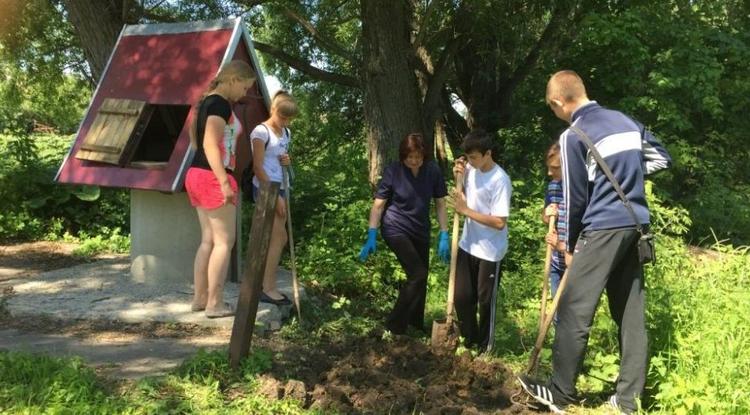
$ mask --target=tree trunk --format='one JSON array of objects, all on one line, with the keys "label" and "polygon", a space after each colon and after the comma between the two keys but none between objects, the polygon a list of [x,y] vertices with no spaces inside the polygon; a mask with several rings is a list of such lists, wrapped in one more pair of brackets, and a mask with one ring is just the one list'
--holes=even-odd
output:
[{"label": "tree trunk", "polygon": [[[363,42],[364,113],[366,122],[369,157],[369,179],[371,184],[375,185],[385,165],[390,162],[398,159],[398,147],[402,138],[413,132],[432,133],[433,127],[425,128],[422,121],[420,92],[414,69],[410,62],[413,55],[411,40],[411,21],[414,15],[411,2],[407,0],[393,0],[389,6],[384,6],[381,0],[362,0],[361,5],[362,33]],[[432,137],[425,143],[431,151]]]},{"label": "tree trunk", "polygon": [[102,74],[108,61],[123,25],[122,3],[117,0],[100,0],[96,1],[86,0],[62,0],[68,14],[68,18],[74,27],[82,45],[86,59],[89,64],[94,78],[98,81]]}]

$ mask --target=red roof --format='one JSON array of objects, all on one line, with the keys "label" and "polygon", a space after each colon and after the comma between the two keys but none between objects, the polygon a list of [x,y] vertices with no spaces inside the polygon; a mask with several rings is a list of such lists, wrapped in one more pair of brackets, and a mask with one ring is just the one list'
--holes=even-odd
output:
[{"label": "red roof", "polygon": [[[189,129],[193,114],[192,110],[183,126],[166,166],[160,169],[146,169],[108,164],[74,158],[85,137],[104,98],[134,99],[154,104],[194,105],[203,93],[223,62],[238,58],[250,62],[259,77],[256,86],[250,90],[247,97],[249,129],[268,117],[267,94],[260,69],[255,58],[252,44],[241,19],[225,21],[126,26],[120,36],[71,148],[55,179],[61,183],[84,184],[174,192],[182,190],[182,181],[192,155],[190,150]],[[244,166],[249,156],[249,145],[242,139],[238,149],[238,167]]]}]

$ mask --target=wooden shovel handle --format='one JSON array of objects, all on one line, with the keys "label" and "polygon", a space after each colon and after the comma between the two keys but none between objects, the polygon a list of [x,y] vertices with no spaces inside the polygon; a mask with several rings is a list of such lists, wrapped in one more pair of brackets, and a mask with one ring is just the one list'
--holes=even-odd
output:
[{"label": "wooden shovel handle", "polygon": [[302,321],[301,317],[300,300],[299,287],[297,275],[295,251],[291,213],[290,196],[290,192],[288,167],[284,166],[282,169],[283,173],[283,180],[285,184],[286,195],[286,205],[287,221],[288,239],[290,251],[291,267],[293,290],[293,299],[297,313],[298,321]]},{"label": "wooden shovel handle", "polygon": [[[553,247],[546,243],[546,238],[545,236],[546,253],[544,269],[544,273],[542,285],[542,289],[540,305],[539,332],[541,332],[546,315],[547,297],[548,295],[549,279],[551,268],[551,262],[553,251]],[[550,214],[549,219],[548,233],[552,233],[555,229],[556,225],[556,217],[551,215]]]},{"label": "wooden shovel handle", "polygon": [[526,373],[530,375],[534,375],[538,367],[539,357],[546,335],[551,324],[558,306],[560,298],[567,285],[568,273],[568,269],[566,269],[560,283],[552,302],[550,313],[545,318],[540,331],[538,334],[534,347],[530,356],[527,368]]},{"label": "wooden shovel handle", "polygon": [[[449,323],[453,319],[455,284],[458,248],[459,220],[459,216],[457,212],[454,212],[453,219],[453,224],[451,246],[451,253],[449,277],[448,294],[446,313],[446,318]],[[455,185],[456,193],[455,197],[460,197],[460,194],[463,190],[463,174],[457,174],[455,178],[456,183]]]}]

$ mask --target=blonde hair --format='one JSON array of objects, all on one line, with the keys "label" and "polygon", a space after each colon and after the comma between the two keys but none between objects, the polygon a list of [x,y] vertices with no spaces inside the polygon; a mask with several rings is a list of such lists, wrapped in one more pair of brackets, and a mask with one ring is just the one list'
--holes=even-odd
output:
[{"label": "blonde hair", "polygon": [[297,115],[299,111],[298,105],[294,99],[288,92],[283,90],[278,90],[274,95],[271,102],[271,113],[278,112],[278,114],[285,118],[289,118],[293,117]]},{"label": "blonde hair", "polygon": [[559,98],[566,102],[571,102],[588,96],[582,79],[575,71],[569,70],[562,70],[552,75],[547,85],[547,100]]},{"label": "blonde hair", "polygon": [[553,159],[558,159],[559,161],[561,148],[559,142],[554,142],[548,149],[546,155],[546,161],[548,165]]},{"label": "blonde hair", "polygon": [[248,62],[241,60],[232,60],[221,67],[215,77],[213,78],[195,106],[195,115],[190,130],[191,146],[197,147],[197,121],[198,123],[200,105],[204,98],[217,89],[223,83],[234,81],[247,81],[254,82],[257,78],[256,74]]}]

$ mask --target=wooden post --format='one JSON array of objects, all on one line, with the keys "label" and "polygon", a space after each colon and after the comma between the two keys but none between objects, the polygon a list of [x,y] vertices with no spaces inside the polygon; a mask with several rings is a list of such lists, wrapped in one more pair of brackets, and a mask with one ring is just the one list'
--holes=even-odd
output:
[{"label": "wooden post", "polygon": [[270,240],[280,184],[276,183],[262,183],[261,186],[252,221],[245,264],[230,342],[229,355],[231,368],[237,369],[242,359],[247,357],[250,348],[262,286],[263,276],[265,271]]},{"label": "wooden post", "polygon": [[241,240],[242,232],[242,215],[243,195],[241,191],[237,192],[236,216],[235,229],[237,237],[230,253],[230,263],[228,271],[228,277],[231,282],[239,282],[241,269],[241,254],[242,244]]}]

